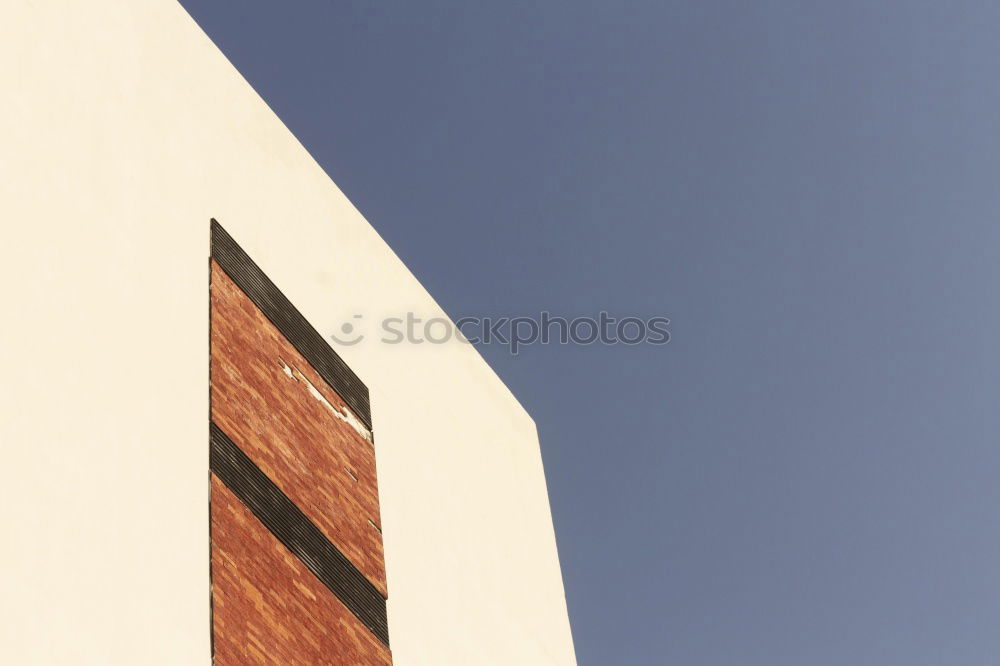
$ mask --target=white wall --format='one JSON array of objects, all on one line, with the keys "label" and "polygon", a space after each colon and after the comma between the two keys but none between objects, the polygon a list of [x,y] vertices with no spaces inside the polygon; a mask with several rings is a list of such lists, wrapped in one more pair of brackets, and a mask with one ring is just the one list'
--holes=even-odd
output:
[{"label": "white wall", "polygon": [[[208,664],[209,657],[207,458],[207,261],[210,217],[215,216],[324,335],[358,312],[370,321],[381,314],[413,310],[427,317],[442,314],[430,296],[190,18],[171,0],[6,0],[0,4],[0,214],[0,278],[4,283],[0,342],[3,535],[0,563],[0,662],[15,664]],[[534,422],[470,346],[392,346],[367,342],[338,351],[372,390],[388,579],[391,640],[396,666],[575,664]]]}]

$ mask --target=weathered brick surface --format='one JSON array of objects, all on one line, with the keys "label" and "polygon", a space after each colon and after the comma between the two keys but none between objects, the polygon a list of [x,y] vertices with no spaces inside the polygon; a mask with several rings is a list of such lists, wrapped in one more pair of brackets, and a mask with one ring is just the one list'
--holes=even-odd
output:
[{"label": "weathered brick surface", "polygon": [[[374,448],[356,430],[333,413],[332,408],[348,414],[348,407],[213,260],[211,272],[211,326],[212,418],[385,596],[386,590],[382,543],[380,527]],[[327,404],[316,397],[318,391]]]},{"label": "weathered brick surface", "polygon": [[274,537],[223,483],[212,475],[211,507],[214,645],[216,666],[245,666],[249,664],[269,664],[285,666],[390,666],[390,652],[305,566],[302,562]]}]

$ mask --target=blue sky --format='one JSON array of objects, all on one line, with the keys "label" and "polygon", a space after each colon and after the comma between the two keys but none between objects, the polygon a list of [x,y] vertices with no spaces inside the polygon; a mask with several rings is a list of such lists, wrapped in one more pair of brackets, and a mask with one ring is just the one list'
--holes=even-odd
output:
[{"label": "blue sky", "polygon": [[978,2],[650,2],[616,3],[297,2],[181,2],[452,316],[538,314],[668,316],[672,338],[667,346],[532,346],[515,356],[499,345],[480,350],[538,422],[579,664],[586,666],[668,664],[691,666],[994,665],[1000,650],[1000,450],[998,446],[998,286],[1000,137],[1000,5]]}]

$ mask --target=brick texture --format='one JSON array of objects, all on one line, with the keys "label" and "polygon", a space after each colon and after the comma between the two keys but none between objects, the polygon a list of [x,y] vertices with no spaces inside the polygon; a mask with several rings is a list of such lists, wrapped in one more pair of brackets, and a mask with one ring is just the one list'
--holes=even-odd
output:
[{"label": "brick texture", "polygon": [[211,385],[212,419],[317,526],[385,596],[386,587],[378,501],[374,446],[337,414],[346,415],[350,412],[340,396],[320,378],[310,365],[213,261],[211,269]]},{"label": "brick texture", "polygon": [[390,666],[390,652],[287,548],[276,539],[220,480],[213,476],[211,494],[212,558],[215,666],[243,666],[251,664],[271,664],[285,666],[329,665],[334,666]]}]

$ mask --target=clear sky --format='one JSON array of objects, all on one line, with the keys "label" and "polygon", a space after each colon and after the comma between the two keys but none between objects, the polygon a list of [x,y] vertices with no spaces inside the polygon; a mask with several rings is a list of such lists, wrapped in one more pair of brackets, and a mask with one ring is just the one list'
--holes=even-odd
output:
[{"label": "clear sky", "polygon": [[480,350],[538,423],[579,663],[584,666],[888,666],[995,665],[1000,657],[1000,444],[998,440],[1000,185],[1000,4],[988,2],[756,1],[490,3],[334,0],[303,2],[183,0],[183,4],[450,314],[611,314],[671,317],[668,346],[531,346],[515,357],[498,345]]}]

